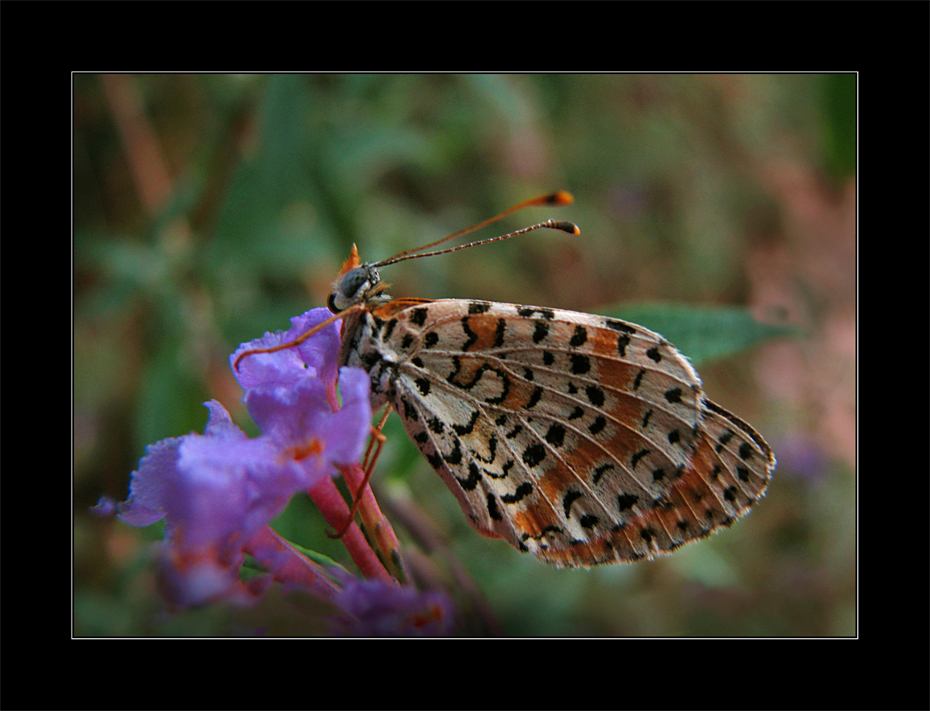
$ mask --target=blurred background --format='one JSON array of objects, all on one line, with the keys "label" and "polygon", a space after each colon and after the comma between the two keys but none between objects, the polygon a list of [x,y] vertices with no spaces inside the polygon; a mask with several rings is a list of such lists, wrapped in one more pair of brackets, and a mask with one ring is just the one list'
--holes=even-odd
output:
[{"label": "blurred background", "polygon": [[[102,494],[122,501],[146,444],[204,428],[208,398],[220,400],[243,428],[255,435],[227,358],[239,343],[288,326],[290,317],[326,302],[330,284],[353,242],[369,262],[435,240],[537,194],[564,189],[576,195],[574,206],[525,210],[476,236],[492,236],[554,216],[580,225],[581,237],[541,231],[499,244],[390,267],[383,274],[394,296],[477,298],[590,311],[626,309],[676,342],[675,335],[647,320],[657,304],[747,308],[760,321],[791,332],[712,359],[701,354],[747,330],[745,322],[727,331],[712,318],[683,351],[698,362],[708,396],[754,425],[770,442],[780,462],[767,497],[736,526],[659,561],[578,571],[554,569],[471,530],[451,495],[392,418],[372,486],[405,545],[404,554],[423,580],[449,591],[465,614],[464,634],[580,636],[846,636],[856,634],[855,456],[856,452],[856,76],[846,75],[73,75],[73,612],[75,636],[311,634],[323,631],[306,601],[276,593],[250,611],[221,606],[167,615],[157,595],[149,542],[161,539],[160,525],[140,530],[88,512]],[[307,498],[297,497],[274,525],[284,536],[350,564]]]}]

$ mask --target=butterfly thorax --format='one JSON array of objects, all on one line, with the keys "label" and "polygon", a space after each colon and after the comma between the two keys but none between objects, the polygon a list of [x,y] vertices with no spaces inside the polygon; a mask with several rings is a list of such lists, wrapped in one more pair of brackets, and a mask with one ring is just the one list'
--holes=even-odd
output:
[{"label": "butterfly thorax", "polygon": [[396,376],[397,358],[395,354],[385,348],[377,322],[370,311],[363,310],[352,313],[344,319],[342,329],[342,339],[339,357],[340,365],[363,368],[371,375],[371,402],[374,409],[380,408],[393,394],[394,389],[392,383]]}]

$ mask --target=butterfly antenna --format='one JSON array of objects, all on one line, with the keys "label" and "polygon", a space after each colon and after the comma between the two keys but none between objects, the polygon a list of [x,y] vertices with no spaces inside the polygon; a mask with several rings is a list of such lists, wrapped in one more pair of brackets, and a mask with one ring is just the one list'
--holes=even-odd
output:
[{"label": "butterfly antenna", "polygon": [[480,229],[496,222],[517,211],[528,207],[539,206],[563,206],[572,204],[574,200],[573,196],[567,191],[559,191],[554,193],[538,196],[517,204],[498,214],[481,222],[435,241],[418,247],[406,250],[390,258],[377,263],[377,266],[381,266],[405,259],[412,258],[407,255],[434,247],[448,241]]},{"label": "butterfly antenna", "polygon": [[580,230],[573,222],[550,220],[530,226],[513,232],[490,238],[480,240],[446,249],[428,252],[408,253],[403,253],[394,257],[376,263],[371,266],[380,267],[409,259],[439,255],[511,238],[532,231],[543,228],[560,230],[575,235],[580,234]]}]

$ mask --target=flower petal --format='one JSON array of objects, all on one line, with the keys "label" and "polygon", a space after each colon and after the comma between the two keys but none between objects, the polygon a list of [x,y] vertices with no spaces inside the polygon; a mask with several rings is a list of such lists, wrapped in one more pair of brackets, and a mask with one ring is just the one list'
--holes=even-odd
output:
[{"label": "flower petal", "polygon": [[276,384],[285,386],[311,378],[322,379],[324,386],[332,384],[335,380],[339,347],[339,320],[325,327],[297,347],[281,349],[272,353],[257,353],[246,356],[234,367],[239,356],[247,351],[275,347],[292,341],[333,315],[326,309],[318,308],[291,319],[292,325],[289,330],[266,333],[260,338],[243,344],[230,356],[230,363],[241,386],[247,391],[251,388]]}]

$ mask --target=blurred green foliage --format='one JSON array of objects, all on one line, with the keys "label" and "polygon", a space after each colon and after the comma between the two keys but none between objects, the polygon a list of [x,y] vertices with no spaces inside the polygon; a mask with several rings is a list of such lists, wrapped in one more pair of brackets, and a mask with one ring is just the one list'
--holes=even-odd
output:
[{"label": "blurred green foliage", "polygon": [[746,308],[718,306],[714,307],[656,303],[652,304],[643,303],[598,311],[603,315],[622,319],[648,328],[662,335],[673,344],[695,364],[731,355],[767,339],[797,334],[797,330],[789,326],[759,322]]},{"label": "blurred green foliage", "polygon": [[[825,190],[841,192],[855,171],[855,75],[132,75],[117,78],[75,74],[73,130],[75,631],[78,635],[228,634],[234,613],[194,612],[159,627],[153,620],[152,572],[140,543],[152,535],[88,517],[86,510],[103,493],[121,500],[146,443],[204,428],[207,398],[220,399],[243,427],[254,433],[227,361],[236,344],[288,326],[288,318],[325,302],[330,282],[354,242],[370,261],[434,240],[536,194],[561,189],[573,191],[577,203],[554,213],[536,208],[503,221],[500,232],[553,216],[579,223],[581,237],[539,233],[500,244],[391,267],[384,276],[395,296],[471,297],[616,314],[660,331],[696,361],[728,355],[787,330],[785,324],[762,325],[743,309],[758,292],[747,264],[756,253],[791,242],[791,209],[773,177],[786,162],[816,172]],[[851,561],[836,566],[834,585],[817,593],[815,619],[794,616],[792,606],[772,593],[772,575],[794,559],[777,534],[793,496],[807,496],[813,519],[821,498],[795,479],[738,527],[662,562],[585,572],[552,570],[470,530],[450,495],[407,441],[394,417],[375,485],[388,498],[411,499],[438,522],[508,634],[850,634]],[[275,524],[303,545],[339,559],[339,543],[326,542],[323,523],[307,500],[298,497]],[[749,385],[726,408],[759,415],[751,421],[776,444],[790,429]],[[798,524],[806,546],[822,545],[814,557],[844,550],[850,541],[822,542],[813,527]],[[664,304],[633,308],[636,300]]]}]

